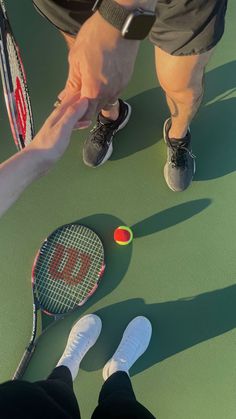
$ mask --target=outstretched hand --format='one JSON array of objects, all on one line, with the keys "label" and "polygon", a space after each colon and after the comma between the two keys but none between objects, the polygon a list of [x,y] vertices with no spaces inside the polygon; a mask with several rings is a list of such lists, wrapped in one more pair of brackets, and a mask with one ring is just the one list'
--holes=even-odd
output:
[{"label": "outstretched hand", "polygon": [[88,19],[83,25],[69,53],[69,73],[65,88],[59,95],[61,99],[79,92],[82,96],[89,98],[89,105],[84,119],[89,120],[108,104],[115,102],[122,91],[127,85],[132,75],[140,41],[128,40],[122,38],[119,31],[103,19],[97,11],[93,16]]},{"label": "outstretched hand", "polygon": [[[83,117],[88,109],[88,99],[84,98],[80,99],[80,94],[78,94],[65,98],[61,103],[52,113],[48,118],[32,142],[28,147],[35,149],[39,149],[45,154],[45,159],[55,161],[60,158],[66,149],[68,147],[72,131],[75,127],[82,128],[86,122]],[[82,118],[84,122],[79,122]]]},{"label": "outstretched hand", "polygon": [[61,105],[53,111],[31,143],[25,148],[11,157],[11,158],[0,164],[0,216],[13,204],[25,189],[29,185],[35,180],[46,173],[62,155],[69,144],[71,134],[74,127],[78,120],[82,119],[88,108],[88,102],[87,98],[81,98],[78,94],[63,101]]}]

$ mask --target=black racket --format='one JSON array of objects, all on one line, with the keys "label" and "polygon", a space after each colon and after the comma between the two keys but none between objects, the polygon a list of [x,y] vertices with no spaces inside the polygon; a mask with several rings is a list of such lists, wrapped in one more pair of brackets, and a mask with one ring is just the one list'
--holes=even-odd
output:
[{"label": "black racket", "polygon": [[37,324],[38,311],[41,311],[49,315],[54,316],[55,321],[85,303],[88,298],[94,293],[105,268],[103,244],[97,234],[87,227],[76,224],[67,224],[55,230],[43,243],[36,257],[33,265],[32,274],[33,310],[33,325],[31,338],[15,373],[12,380],[20,379],[25,371],[36,346]]},{"label": "black racket", "polygon": [[28,145],[34,137],[34,126],[31,107],[30,99],[28,91],[25,73],[18,46],[17,46],[8,18],[4,1],[0,0],[0,68],[4,94],[8,114],[13,138],[18,149],[19,150]]}]

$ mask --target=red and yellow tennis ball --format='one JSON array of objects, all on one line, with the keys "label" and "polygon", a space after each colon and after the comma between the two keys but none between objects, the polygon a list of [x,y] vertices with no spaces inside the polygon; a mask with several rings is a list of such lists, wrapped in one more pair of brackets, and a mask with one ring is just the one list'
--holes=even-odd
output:
[{"label": "red and yellow tennis ball", "polygon": [[114,240],[117,244],[122,245],[128,245],[133,239],[133,234],[132,230],[128,227],[124,226],[119,226],[121,227],[116,228],[114,232]]}]

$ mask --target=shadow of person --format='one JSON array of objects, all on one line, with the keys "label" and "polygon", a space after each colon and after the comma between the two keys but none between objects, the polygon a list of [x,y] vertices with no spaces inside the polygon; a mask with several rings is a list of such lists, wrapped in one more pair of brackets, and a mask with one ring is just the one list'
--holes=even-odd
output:
[{"label": "shadow of person", "polygon": [[160,87],[147,90],[126,100],[132,106],[132,112],[130,120],[125,129],[118,133],[114,143],[114,151],[109,160],[119,160],[125,157],[136,153],[155,144],[159,140],[162,138],[162,131],[164,115],[168,114],[165,102],[165,99]]},{"label": "shadow of person", "polygon": [[236,66],[236,60],[226,63],[211,70],[206,72],[205,77],[205,85],[206,89],[205,90],[203,104],[216,99],[218,96],[223,95],[223,98],[227,94],[232,92],[236,90],[235,80]]},{"label": "shadow of person", "polygon": [[45,334],[40,337],[37,348],[25,373],[24,378],[29,379],[36,377],[45,377],[50,371],[52,365],[55,365],[55,359],[59,359],[62,348],[61,343],[66,344],[69,332],[74,322],[105,296],[113,291],[120,283],[125,275],[129,265],[132,253],[132,243],[123,249],[115,244],[113,238],[113,231],[119,225],[123,225],[124,221],[114,216],[107,214],[97,214],[88,216],[74,222],[91,228],[99,235],[102,240],[104,247],[106,268],[97,290],[88,300],[84,306],[80,307],[72,313],[59,321],[57,324],[53,325],[51,316],[42,314],[42,328],[43,330],[52,325],[54,326],[48,329]]},{"label": "shadow of person", "polygon": [[[197,169],[194,180],[208,180],[223,176],[234,171],[236,167],[235,157],[236,151],[236,143],[234,137],[236,130],[236,120],[235,116],[236,98],[228,98],[236,89],[235,85],[236,61],[232,61],[207,72],[205,76],[205,93],[204,100],[199,112],[192,123],[193,145],[193,151],[197,157]],[[126,100],[131,104],[133,111],[130,121],[125,130],[118,134],[114,146],[114,152],[110,160],[118,160],[138,152],[151,146],[162,139],[162,129],[164,120],[169,114],[164,95],[160,87],[156,87],[145,91]]]},{"label": "shadow of person", "polygon": [[[40,339],[38,343],[38,350],[36,350],[28,368],[25,374],[26,379],[31,379],[31,377],[42,377],[49,373],[51,367],[60,356],[62,348],[62,341],[65,345],[70,330],[74,322],[86,312],[96,312],[96,304],[116,289],[119,285],[127,272],[132,255],[133,243],[128,246],[119,246],[113,242],[113,232],[116,227],[124,224],[124,221],[114,216],[107,214],[93,214],[75,222],[92,228],[100,237],[104,245],[106,267],[104,275],[98,288],[95,294],[88,300],[84,306],[80,307],[73,313],[63,319],[45,333]],[[200,199],[187,202],[153,215],[137,223],[132,227],[134,231],[134,239],[155,233],[192,217],[206,208],[211,203],[211,199]],[[50,316],[42,315],[42,320],[43,330],[52,323]],[[91,362],[91,368],[96,369],[97,354]],[[113,313],[111,313],[111,318],[113,322]],[[127,278],[128,282],[131,279]],[[50,347],[50,352],[47,348]]]},{"label": "shadow of person", "polygon": [[[150,345],[146,353],[131,370],[131,375],[134,375],[154,365],[159,362],[202,342],[206,341],[229,331],[236,327],[236,316],[235,312],[236,300],[236,284],[225,288],[178,300],[161,303],[146,304],[144,300],[140,298],[131,299],[107,306],[97,311],[103,322],[103,327],[101,335],[98,342],[87,355],[82,364],[82,368],[89,371],[103,367],[105,363],[113,353],[120,341],[124,330],[127,325],[135,316],[142,315],[150,319],[153,327],[153,333]],[[138,288],[140,282],[145,280],[137,278],[136,283]]]},{"label": "shadow of person", "polygon": [[[127,271],[132,255],[133,242],[128,246],[119,246],[114,242],[113,233],[116,227],[125,224],[122,220],[112,215],[106,214],[94,214],[75,221],[75,223],[84,225],[92,229],[98,234],[102,241],[104,246],[105,259],[106,267],[105,272],[101,280],[101,284],[94,295],[86,303],[86,311],[89,305],[94,304],[105,296],[111,293],[120,283]],[[131,226],[135,239],[156,233],[186,220],[194,216],[207,208],[211,203],[211,199],[205,198],[186,202],[167,209],[153,215]],[[47,327],[51,320],[48,316],[43,316],[43,328]],[[78,310],[83,311],[82,306]]]},{"label": "shadow of person", "polygon": [[236,120],[235,116],[236,98],[230,97],[236,90],[235,82],[236,66],[236,61],[232,61],[216,68],[206,73],[205,80],[205,84],[206,88],[203,103],[193,123],[193,150],[197,157],[197,170],[194,179],[199,181],[212,179],[220,177],[235,171],[236,167],[235,157],[236,149],[234,134],[236,131]]},{"label": "shadow of person", "polygon": [[[106,266],[105,271],[99,286],[96,291],[86,303],[84,309],[82,306],[78,309],[81,313],[93,304],[102,299],[105,295],[109,294],[119,285],[127,270],[129,265],[132,253],[132,243],[124,248],[117,246],[113,239],[113,232],[116,227],[125,223],[117,217],[107,214],[93,214],[95,215],[88,216],[74,222],[75,223],[84,225],[95,231],[99,236],[103,242]],[[45,329],[51,322],[51,318],[48,316],[42,315],[43,329]]]},{"label": "shadow of person", "polygon": [[236,167],[236,161],[235,157],[236,153],[236,144],[235,140],[236,126],[236,119],[235,115],[236,103],[236,98],[218,100],[216,103],[214,103],[203,107],[199,113],[194,124],[193,145],[193,151],[197,158],[197,169],[193,180],[202,181],[218,178],[235,171]]}]

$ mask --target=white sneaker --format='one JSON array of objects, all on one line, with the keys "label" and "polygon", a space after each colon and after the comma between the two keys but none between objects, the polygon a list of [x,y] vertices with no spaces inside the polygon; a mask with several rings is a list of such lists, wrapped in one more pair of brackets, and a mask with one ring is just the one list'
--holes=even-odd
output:
[{"label": "white sneaker", "polygon": [[131,321],[128,325],[124,332],[122,339],[116,351],[112,357],[103,368],[103,376],[104,380],[105,380],[116,371],[124,371],[128,373],[130,368],[136,361],[146,350],[149,344],[151,337],[152,331],[152,327],[150,321],[146,318],[142,316],[138,316]]},{"label": "white sneaker", "polygon": [[66,347],[62,356],[58,362],[56,366],[64,366],[68,367],[72,375],[73,381],[76,377],[79,369],[80,363],[83,358],[88,351],[95,343],[99,336],[101,331],[102,325],[101,319],[96,315],[92,314],[88,314],[78,320],[71,330],[68,339]]}]

